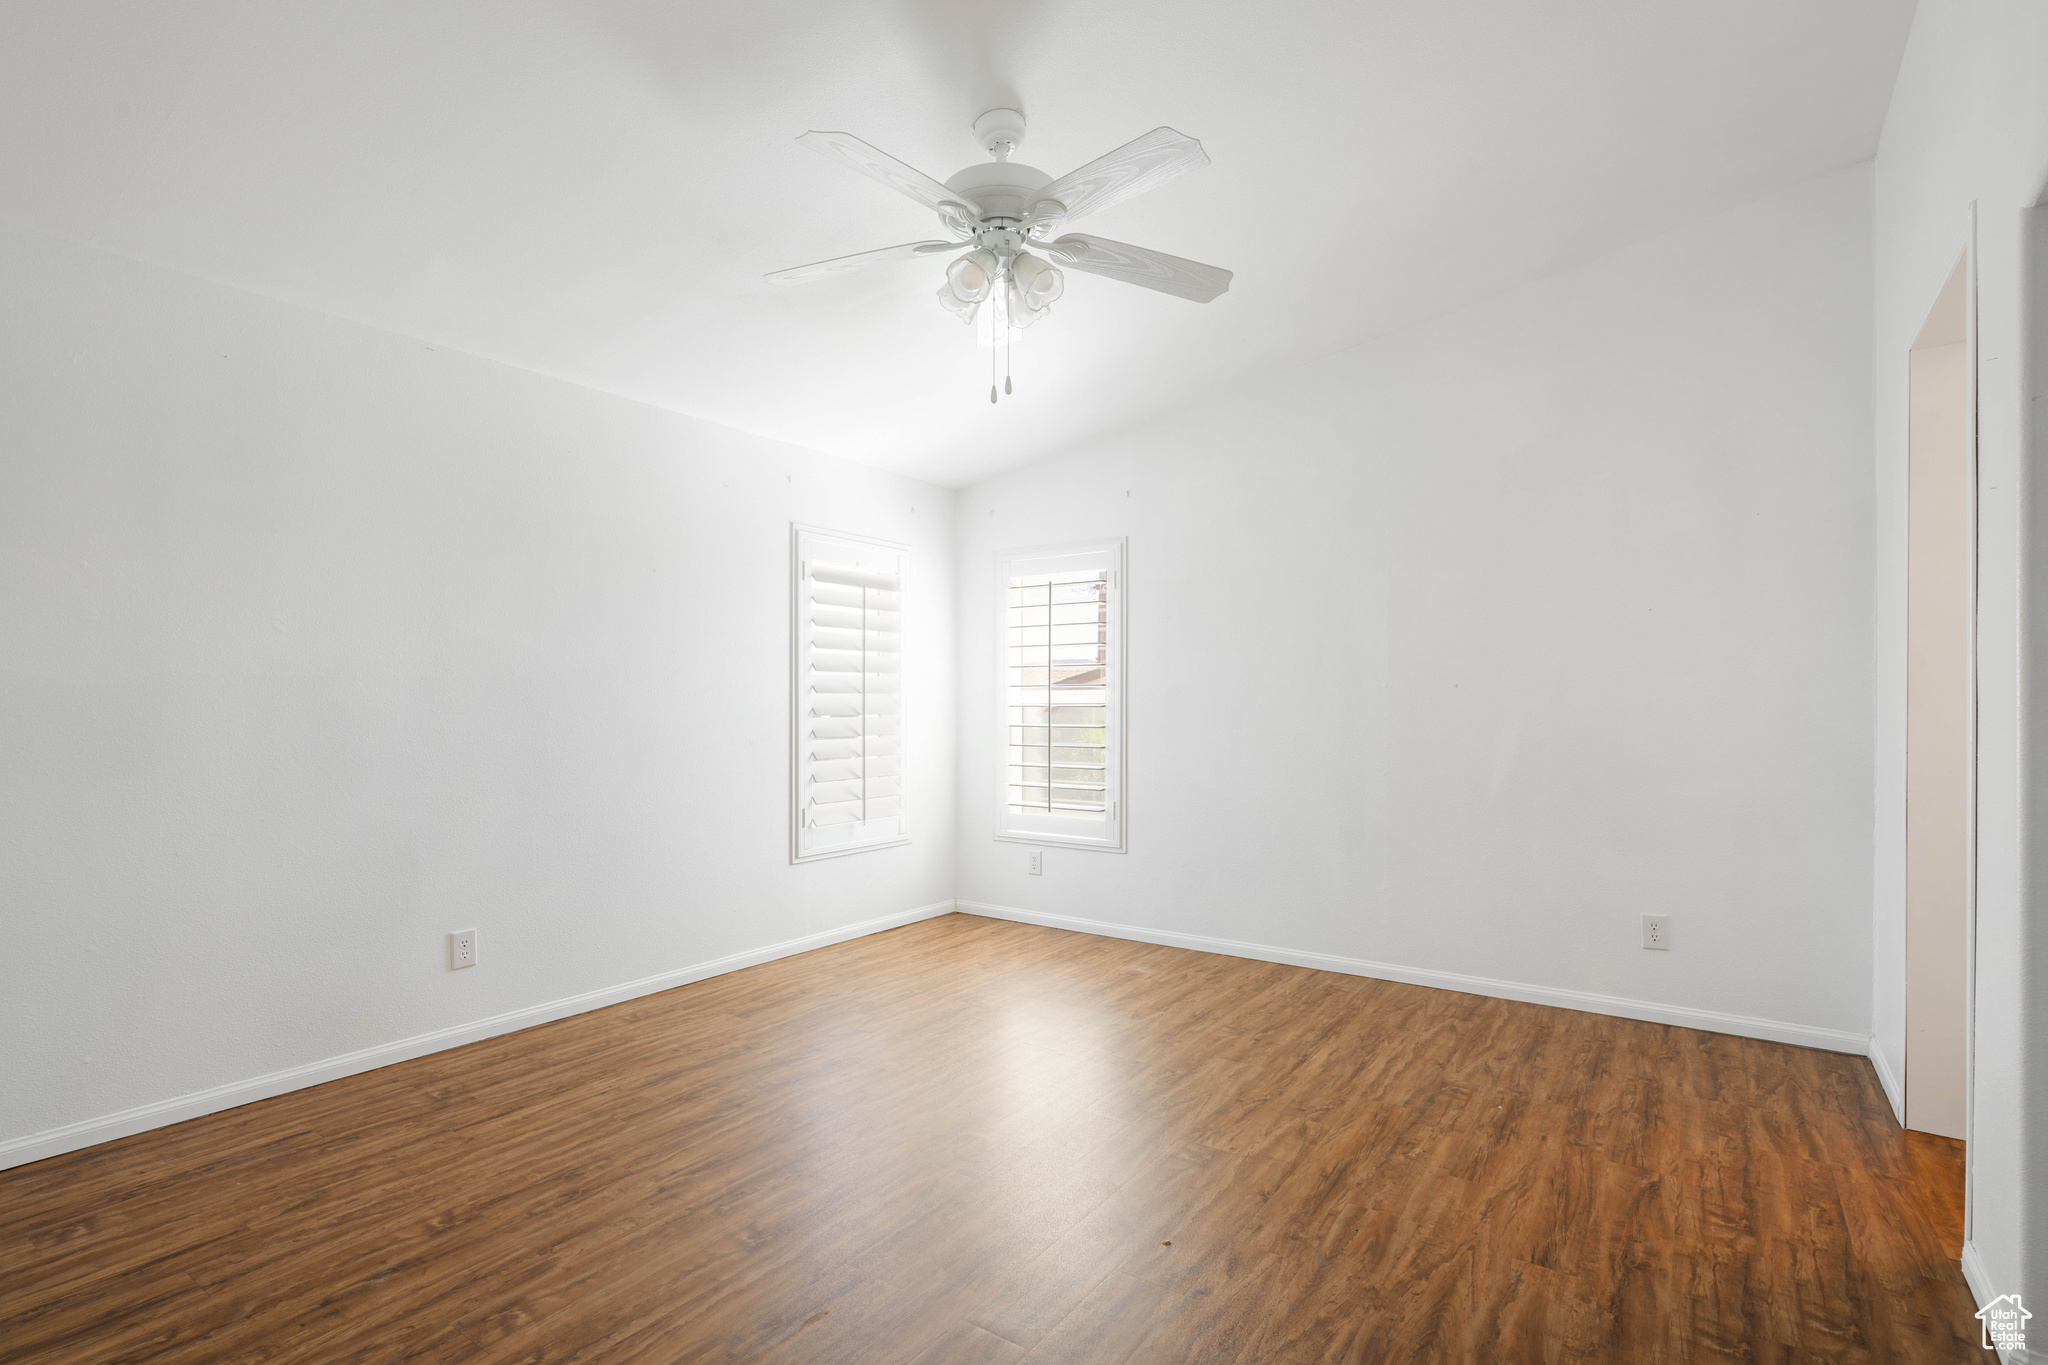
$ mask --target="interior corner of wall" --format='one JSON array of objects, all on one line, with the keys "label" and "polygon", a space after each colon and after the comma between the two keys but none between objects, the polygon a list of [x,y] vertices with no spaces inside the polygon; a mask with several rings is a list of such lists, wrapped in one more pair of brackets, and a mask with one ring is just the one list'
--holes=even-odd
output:
[{"label": "interior corner of wall", "polygon": [[1896,1119],[1904,1126],[1903,1084],[1900,1076],[1901,1070],[1886,1053],[1883,1043],[1877,1035],[1873,1034],[1870,1040],[1868,1055]]}]

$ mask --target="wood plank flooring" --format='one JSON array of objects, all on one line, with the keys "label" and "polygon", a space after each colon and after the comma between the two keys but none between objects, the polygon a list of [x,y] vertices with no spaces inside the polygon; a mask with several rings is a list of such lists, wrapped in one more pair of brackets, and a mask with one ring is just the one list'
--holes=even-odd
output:
[{"label": "wood plank flooring", "polygon": [[1899,1130],[1864,1059],[1485,998],[951,915],[0,1174],[0,1360],[11,1362],[522,1362],[1017,1365],[1222,1362],[1861,1362],[1985,1360],[1958,1265],[1961,1145]]}]

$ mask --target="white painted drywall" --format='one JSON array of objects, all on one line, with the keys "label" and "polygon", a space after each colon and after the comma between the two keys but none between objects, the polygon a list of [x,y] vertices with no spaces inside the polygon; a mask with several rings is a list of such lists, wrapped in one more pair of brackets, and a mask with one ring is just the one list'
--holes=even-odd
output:
[{"label": "white painted drywall", "polygon": [[[962,491],[960,504],[961,900],[1762,1018],[1868,1037],[1870,956],[1870,169],[1864,162],[1318,363],[1237,386],[1179,417]],[[1025,875],[1026,849],[991,839],[999,774],[992,573],[999,548],[1129,536],[1128,854],[1046,849],[1043,876]],[[1673,951],[1641,949],[1639,915],[1675,916]]]},{"label": "white painted drywall", "polygon": [[[953,884],[952,493],[50,239],[0,231],[0,1043],[0,1141],[949,899]],[[788,526],[793,519],[897,539],[913,546],[906,591],[912,844],[798,868],[788,863]],[[447,971],[444,934],[478,927],[481,965]]]},{"label": "white painted drywall", "polygon": [[[2048,560],[2024,547],[2048,539],[2048,518],[2024,501],[2043,456],[2038,416],[2030,430],[2023,320],[2024,220],[2048,182],[2048,10],[2033,0],[1921,0],[1875,164],[1875,409],[1877,452],[1876,690],[1877,782],[1874,1010],[1878,1048],[1898,1059],[1904,1045],[1903,872],[1905,709],[1907,353],[1975,224],[1976,324],[1979,489],[1978,740],[1973,1076],[1969,1142],[1968,1251],[1964,1262],[1978,1296],[2019,1292],[2028,1300],[2048,1298],[2048,938],[2039,931],[2038,884],[2048,846],[2039,814],[2026,818],[2027,803],[2040,801],[2048,766],[2023,753],[2026,733],[2043,719],[2037,678],[2047,662],[2048,628],[2025,605],[2048,585]],[[2037,265],[2035,289],[2048,278]]]}]

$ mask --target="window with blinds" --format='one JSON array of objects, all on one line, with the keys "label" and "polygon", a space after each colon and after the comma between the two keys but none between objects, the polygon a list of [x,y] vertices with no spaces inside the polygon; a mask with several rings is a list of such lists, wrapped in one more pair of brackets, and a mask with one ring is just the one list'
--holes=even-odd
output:
[{"label": "window with blinds", "polygon": [[800,526],[793,532],[793,858],[799,861],[905,842],[901,718],[902,577],[904,546]]},{"label": "window with blinds", "polygon": [[1122,850],[1121,805],[1123,679],[1122,652],[1122,541],[1011,553],[1000,558],[1004,781],[998,837]]}]

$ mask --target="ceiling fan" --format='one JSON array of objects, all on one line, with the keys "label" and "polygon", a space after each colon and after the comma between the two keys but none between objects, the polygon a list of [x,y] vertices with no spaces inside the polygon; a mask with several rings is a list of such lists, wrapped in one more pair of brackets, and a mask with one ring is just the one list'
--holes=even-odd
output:
[{"label": "ceiling fan", "polygon": [[1199,142],[1163,126],[1057,179],[1037,169],[1010,160],[1025,135],[1025,116],[1013,109],[984,112],[972,125],[976,139],[993,160],[963,169],[942,184],[848,133],[809,131],[796,141],[912,198],[936,213],[948,238],[901,244],[770,273],[766,279],[787,284],[875,264],[967,250],[948,264],[938,302],[977,330],[983,345],[1006,347],[1011,329],[1030,326],[1046,315],[1065,287],[1060,265],[1200,302],[1208,302],[1228,289],[1232,271],[1083,233],[1054,237],[1066,223],[1160,185],[1175,176],[1210,163]]}]

